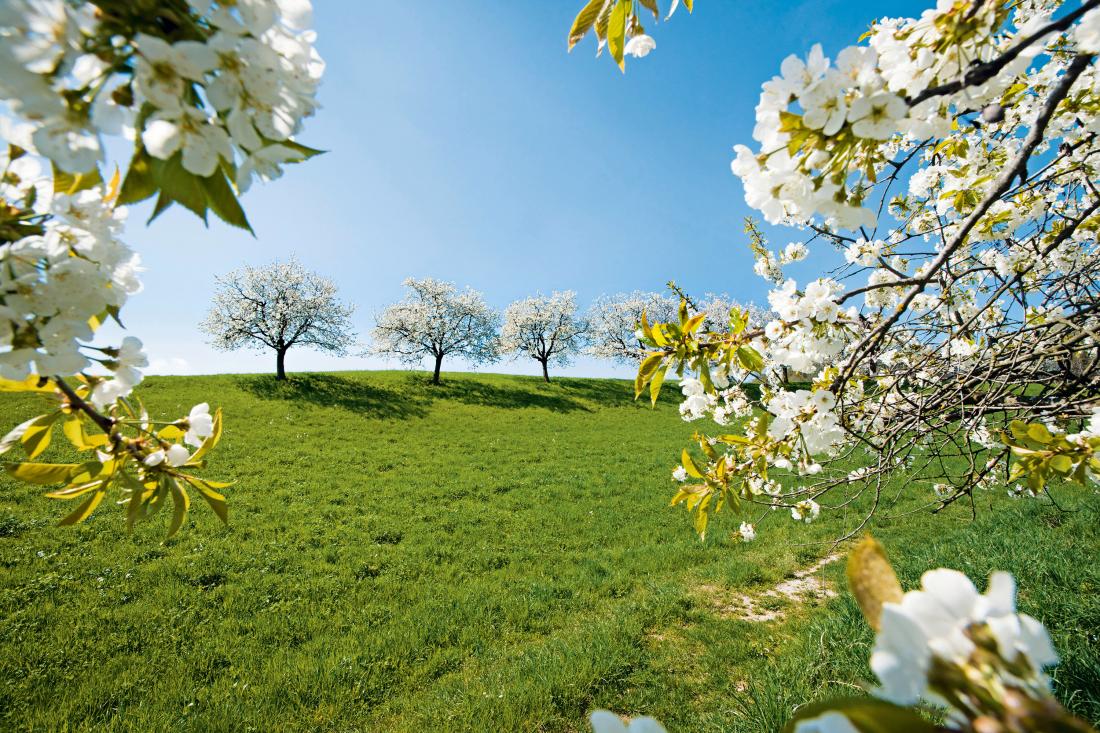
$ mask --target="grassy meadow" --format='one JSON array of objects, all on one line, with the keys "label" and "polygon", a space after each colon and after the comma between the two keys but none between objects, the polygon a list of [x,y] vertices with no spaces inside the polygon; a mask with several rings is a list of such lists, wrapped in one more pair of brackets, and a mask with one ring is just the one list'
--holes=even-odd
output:
[{"label": "grassy meadow", "polygon": [[[151,377],[141,391],[153,414],[183,414],[199,400],[225,408],[226,434],[203,476],[232,481],[228,528],[196,497],[182,533],[164,544],[167,515],[126,534],[121,510],[108,504],[77,529],[54,526],[69,508],[31,488],[0,477],[0,731],[581,731],[593,707],[658,717],[672,731],[769,731],[778,729],[799,703],[852,691],[871,676],[866,664],[872,637],[843,586],[842,562],[821,571],[836,597],[793,602],[768,597],[762,603],[783,615],[766,623],[746,621],[730,610],[730,597],[762,592],[834,550],[830,542],[859,522],[858,508],[828,512],[814,525],[796,525],[783,512],[767,517],[754,544],[732,541],[736,517],[720,516],[705,544],[696,539],[684,510],[669,508],[671,470],[694,428],[679,419],[672,389],[655,410],[634,401],[625,381],[452,374],[436,389],[419,373],[371,372],[298,375],[281,384],[266,376]],[[1059,694],[1078,714],[1100,721],[1100,496],[1075,488],[1059,493],[1060,509],[1047,500],[1011,500],[999,491],[979,496],[976,518],[961,504],[932,517],[913,498],[881,513],[873,524],[909,588],[925,569],[943,565],[963,570],[981,584],[992,569],[1012,570],[1021,587],[1020,606],[1049,626],[1064,660],[1054,676]],[[4,395],[0,404],[3,431],[34,414],[36,397]],[[57,439],[46,459],[67,458]],[[927,492],[899,481],[898,492]]]}]

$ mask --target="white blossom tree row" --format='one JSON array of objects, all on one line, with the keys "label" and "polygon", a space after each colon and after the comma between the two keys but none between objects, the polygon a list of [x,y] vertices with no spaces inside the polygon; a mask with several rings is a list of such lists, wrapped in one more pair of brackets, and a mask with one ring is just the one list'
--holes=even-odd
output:
[{"label": "white blossom tree row", "polygon": [[[408,279],[403,283],[409,291],[405,299],[384,309],[377,317],[370,354],[396,358],[412,366],[427,360],[433,364],[432,382],[438,385],[444,357],[458,357],[474,365],[492,363],[504,357],[531,358],[540,364],[544,379],[550,382],[549,367],[569,365],[578,355],[585,354],[623,364],[637,364],[644,353],[641,323],[646,312],[649,318],[672,318],[677,312],[681,298],[657,293],[636,292],[598,297],[586,314],[580,314],[573,291],[555,292],[548,296],[540,294],[511,303],[500,317],[488,305],[481,294],[469,288],[460,291],[454,284],[431,279]],[[741,308],[726,296],[709,295],[698,308],[719,327],[729,322],[731,309]]]}]

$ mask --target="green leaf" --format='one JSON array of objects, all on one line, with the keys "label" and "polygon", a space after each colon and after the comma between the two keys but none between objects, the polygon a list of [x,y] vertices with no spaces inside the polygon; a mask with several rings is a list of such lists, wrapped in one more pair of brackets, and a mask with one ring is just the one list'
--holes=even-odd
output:
[{"label": "green leaf", "polygon": [[136,203],[152,197],[158,190],[153,169],[153,160],[144,148],[140,147],[132,159],[122,184],[118,199],[118,204],[123,205]]},{"label": "green leaf", "polygon": [[69,173],[58,168],[56,164],[52,164],[54,185],[54,193],[71,195],[98,185],[102,184],[103,180],[97,167],[83,173]]},{"label": "green leaf", "polygon": [[576,44],[585,36],[595,23],[601,11],[609,0],[589,0],[577,15],[569,32],[568,39],[568,50],[571,51]]},{"label": "green leaf", "polygon": [[641,4],[647,9],[651,11],[653,15],[655,20],[659,20],[659,9],[656,0],[640,0]]},{"label": "green leaf", "polygon": [[621,70],[625,72],[625,65],[624,56],[626,25],[630,9],[632,5],[631,0],[617,0],[612,12],[609,21],[607,40],[609,52]]},{"label": "green leaf", "polygon": [[1044,444],[1050,443],[1053,437],[1049,430],[1042,423],[1034,423],[1028,426],[1027,435],[1033,440],[1039,443]]},{"label": "green leaf", "polygon": [[1060,473],[1065,474],[1069,473],[1073,467],[1074,463],[1071,457],[1063,454],[1053,456],[1050,460],[1050,467],[1054,470]]},{"label": "green leaf", "polygon": [[181,527],[190,505],[190,501],[189,497],[177,480],[170,480],[169,485],[173,501],[173,513],[166,539],[169,539],[176,534]]},{"label": "green leaf", "polygon": [[19,480],[29,483],[47,485],[68,481],[75,471],[80,468],[80,464],[53,464],[31,463],[8,463],[3,466],[11,476]]},{"label": "green leaf", "polygon": [[199,179],[206,193],[210,207],[218,217],[227,223],[247,231],[255,236],[255,233],[251,227],[236,195],[226,179],[223,171],[217,170],[212,176]]},{"label": "green leaf", "polygon": [[762,356],[753,348],[749,346],[739,346],[736,351],[736,356],[739,364],[748,371],[760,372],[764,367],[764,361]]},{"label": "green leaf", "polygon": [[[937,727],[922,719],[915,709],[900,707],[884,701],[870,698],[851,698],[827,701],[803,706],[787,724],[782,733],[793,733],[803,721],[815,720],[829,713],[842,714],[855,730],[861,733],[936,733]],[[827,729],[823,726],[819,729]]]},{"label": "green leaf", "polygon": [[158,181],[162,196],[179,203],[194,213],[206,223],[206,213],[208,209],[208,198],[201,178],[187,171],[182,165],[182,153],[176,152],[159,170]]},{"label": "green leaf", "polygon": [[325,154],[327,151],[310,147],[292,140],[284,140],[276,143],[296,151],[302,154],[302,158],[293,162],[300,162],[319,155]]},{"label": "green leaf", "polygon": [[208,481],[191,476],[185,476],[183,477],[193,486],[197,489],[223,523],[228,524],[228,515],[227,504],[224,496],[213,489],[220,488],[225,488],[231,484],[225,483],[220,483]]}]

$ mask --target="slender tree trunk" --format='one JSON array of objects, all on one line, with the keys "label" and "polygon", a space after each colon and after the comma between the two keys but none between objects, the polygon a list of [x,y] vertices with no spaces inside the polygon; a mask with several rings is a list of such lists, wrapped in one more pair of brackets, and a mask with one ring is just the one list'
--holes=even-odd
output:
[{"label": "slender tree trunk", "polygon": [[551,381],[548,372],[548,360],[540,360],[542,367],[542,371],[545,382],[549,383]]},{"label": "slender tree trunk", "polygon": [[286,380],[285,363],[285,356],[287,349],[285,348],[279,348],[277,351],[277,367],[276,380]]},{"label": "slender tree trunk", "polygon": [[443,354],[437,354],[435,357],[435,362],[432,380],[432,384],[436,385],[440,384],[440,374],[443,358]]}]

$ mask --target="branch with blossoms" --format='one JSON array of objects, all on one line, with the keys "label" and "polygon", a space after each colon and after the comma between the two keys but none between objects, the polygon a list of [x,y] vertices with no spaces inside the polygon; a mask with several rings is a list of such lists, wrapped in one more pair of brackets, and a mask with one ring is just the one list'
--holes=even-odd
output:
[{"label": "branch with blossoms", "polygon": [[[220,489],[229,486],[195,476],[221,435],[221,415],[203,403],[175,421],[153,421],[133,393],[149,363],[139,340],[129,335],[117,346],[96,345],[96,332],[109,318],[119,322],[127,299],[140,290],[140,258],[121,241],[127,205],[155,197],[152,219],[177,202],[205,220],[210,212],[232,225],[252,231],[239,199],[255,178],[278,178],[284,166],[319,153],[293,139],[313,112],[323,63],[313,48],[309,2],[288,0],[127,2],[115,1],[11,0],[0,11],[0,137],[0,391],[43,392],[53,409],[15,427],[0,442],[0,454],[21,445],[27,460],[3,464],[11,476],[34,485],[60,485],[47,496],[83,501],[62,523],[83,521],[111,491],[119,493],[129,524],[153,514],[171,498],[174,508],[168,535],[177,532],[190,504],[188,489],[197,490],[224,521],[228,515]],[[73,449],[89,455],[81,464],[36,463],[46,449],[57,424]],[[106,177],[105,139],[115,135],[133,143],[132,152]]]},{"label": "branch with blossoms", "polygon": [[[606,46],[613,61],[625,72],[625,57],[643,58],[656,48],[655,40],[644,31],[642,8],[650,13],[655,23],[661,18],[661,10],[658,0],[588,0],[576,16],[568,34],[568,47],[569,51],[591,31],[597,37],[597,55],[601,54]],[[671,0],[665,20],[669,20],[681,4],[680,0]],[[694,0],[681,0],[689,13],[693,11]]]},{"label": "branch with blossoms", "polygon": [[[1047,670],[1060,661],[1046,629],[1040,621],[1016,610],[1016,583],[1008,572],[992,573],[985,594],[980,594],[971,580],[958,571],[941,568],[923,573],[920,588],[904,592],[880,544],[868,536],[848,554],[847,581],[866,621],[877,634],[869,664],[879,683],[868,696],[828,700],[800,707],[784,729],[785,733],[1027,733],[1045,731],[1065,733],[1096,733],[1090,725],[1070,714],[1053,695]],[[594,733],[665,733],[665,729],[653,718],[640,717],[626,723],[611,711],[599,710],[589,717]],[[943,721],[934,726],[919,707],[932,708]]]},{"label": "branch with blossoms", "polygon": [[[1002,483],[1012,496],[1049,494],[1052,484],[1090,485],[1100,471],[1100,286],[1100,190],[1100,72],[1100,3],[1090,0],[1077,5],[957,1],[942,3],[915,19],[885,19],[872,25],[864,44],[842,50],[833,63],[816,45],[805,59],[791,56],[782,63],[782,74],[765,83],[756,113],[759,153],[739,145],[732,169],[744,182],[746,200],[771,223],[805,227],[813,236],[773,253],[756,223],[746,225],[757,273],[774,284],[768,299],[775,317],[732,323],[726,332],[692,331],[684,319],[647,328],[648,356],[639,371],[637,389],[656,395],[669,368],[681,376],[684,419],[729,422],[726,394],[759,394],[741,414],[751,418],[738,431],[696,435],[700,453],[685,453],[673,476],[681,485],[673,501],[692,509],[700,535],[721,508],[783,507],[799,522],[870,495],[869,509],[856,533],[883,504],[886,479],[901,473],[928,509],[937,510]],[[800,286],[783,271],[823,241],[844,260],[827,275]],[[736,534],[749,540],[757,529],[750,520]],[[805,383],[791,385],[792,371]]]}]

